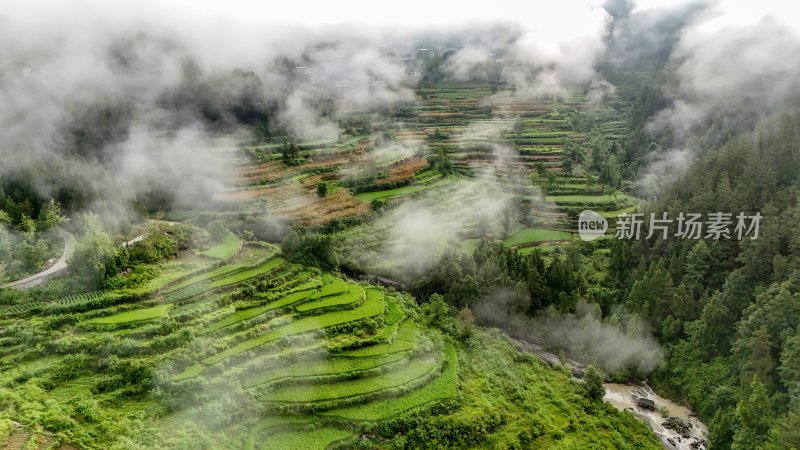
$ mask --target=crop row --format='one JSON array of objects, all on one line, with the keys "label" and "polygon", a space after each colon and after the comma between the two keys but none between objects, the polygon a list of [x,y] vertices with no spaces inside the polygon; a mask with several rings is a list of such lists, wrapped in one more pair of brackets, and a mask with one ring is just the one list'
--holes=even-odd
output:
[{"label": "crop row", "polygon": [[268,436],[260,449],[267,450],[323,450],[329,447],[333,443],[351,436],[352,432],[332,427],[317,428],[283,431],[278,432]]},{"label": "crop row", "polygon": [[28,302],[21,304],[6,306],[0,308],[0,315],[4,316],[7,315],[13,315],[22,314],[30,311],[36,309],[40,309],[47,305],[47,303],[39,301],[33,302]]},{"label": "crop row", "polygon": [[237,355],[283,337],[306,332],[312,331],[376,316],[384,312],[384,303],[381,292],[374,289],[368,289],[366,301],[358,307],[352,310],[331,312],[326,314],[302,318],[285,326],[272,330],[261,336],[245,340],[230,348],[205,359],[204,364],[208,365],[215,364],[229,357]]},{"label": "crop row", "polygon": [[182,301],[204,293],[209,290],[208,283],[196,283],[185,289],[182,289],[166,296],[165,301],[169,303],[174,303]]},{"label": "crop row", "polygon": [[303,403],[327,401],[372,394],[387,389],[400,387],[425,377],[435,370],[439,365],[433,357],[428,356],[412,360],[404,367],[395,371],[371,377],[328,383],[290,385],[278,388],[259,396],[262,400],[274,402],[289,403]]},{"label": "crop row", "polygon": [[410,320],[406,320],[399,326],[395,340],[391,343],[381,344],[374,345],[341,352],[338,356],[353,358],[371,357],[409,351],[416,347],[418,329],[416,324]]},{"label": "crop row", "polygon": [[118,324],[143,321],[161,317],[169,310],[172,305],[167,304],[164,304],[149,308],[136,309],[129,311],[123,312],[109,316],[93,318],[86,321],[91,324]]},{"label": "crop row", "polygon": [[457,352],[453,346],[449,343],[444,346],[447,360],[447,365],[441,374],[431,382],[414,391],[409,392],[402,396],[385,398],[370,402],[326,411],[319,413],[323,416],[335,417],[355,421],[375,421],[395,416],[405,411],[431,404],[438,401],[454,398],[457,394],[458,378],[457,374],[458,366]]},{"label": "crop row", "polygon": [[284,264],[285,260],[281,258],[273,258],[265,263],[254,268],[241,271],[218,279],[214,279],[209,285],[209,288],[213,288],[224,287],[239,283],[245,280],[259,276],[268,273]]},{"label": "crop row", "polygon": [[244,450],[255,450],[261,447],[256,447],[256,443],[264,441],[267,433],[282,430],[291,427],[301,425],[310,425],[315,421],[311,416],[297,415],[284,415],[282,416],[268,416],[262,419],[250,429],[245,440]]},{"label": "crop row", "polygon": [[343,280],[336,278],[331,279],[329,275],[325,275],[323,278],[323,286],[311,295],[310,299],[313,300],[329,296],[343,293],[347,291],[350,285]]},{"label": "crop row", "polygon": [[286,295],[281,299],[262,306],[251,308],[237,310],[223,319],[212,324],[203,331],[204,334],[212,333],[242,321],[255,317],[268,311],[286,307],[309,298],[311,291],[305,290],[296,292]]},{"label": "crop row", "polygon": [[365,293],[363,288],[357,285],[350,285],[347,291],[340,294],[332,295],[316,299],[312,301],[301,303],[294,308],[298,311],[302,313],[315,311],[327,308],[339,307],[353,305],[364,300]]},{"label": "crop row", "polygon": [[243,387],[248,389],[253,387],[286,379],[299,379],[326,376],[344,376],[382,367],[405,359],[408,355],[401,353],[369,358],[336,358],[336,357],[310,361],[306,359],[283,365],[270,370],[247,377],[243,382]]},{"label": "crop row", "polygon": [[109,291],[96,291],[87,293],[71,295],[51,302],[38,301],[28,302],[21,304],[0,307],[0,316],[22,314],[33,311],[44,311],[48,313],[64,312],[82,308],[85,305],[93,305],[98,307],[107,306],[110,300],[112,302],[121,297]]}]

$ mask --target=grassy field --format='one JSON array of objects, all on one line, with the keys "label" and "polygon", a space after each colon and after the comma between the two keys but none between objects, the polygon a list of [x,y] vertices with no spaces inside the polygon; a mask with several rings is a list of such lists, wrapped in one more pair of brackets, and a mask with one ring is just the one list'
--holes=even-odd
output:
[{"label": "grassy field", "polygon": [[242,246],[242,242],[239,237],[231,233],[224,238],[221,243],[217,245],[199,253],[200,255],[214,259],[220,260],[229,258],[235,254]]},{"label": "grassy field", "polygon": [[[259,435],[267,435],[271,430],[289,427],[296,427],[300,425],[313,425],[315,422],[314,418],[307,416],[293,415],[295,416],[268,416],[261,419],[255,426],[251,427],[246,438],[242,450],[258,450],[256,443],[259,440]],[[262,436],[262,441],[265,436]]]},{"label": "grassy field", "polygon": [[165,293],[169,294],[192,285],[206,281],[221,278],[226,275],[243,270],[273,257],[280,250],[274,247],[262,247],[250,246],[232,263],[223,265],[214,270],[209,271],[203,274],[189,278],[168,288]]},{"label": "grassy field", "polygon": [[397,336],[392,343],[380,344],[370,346],[342,352],[338,354],[340,356],[354,358],[372,357],[409,351],[415,348],[418,331],[418,327],[416,323],[410,320],[406,320],[398,327]]},{"label": "grassy field", "polygon": [[[615,200],[614,196],[606,195],[554,195],[546,197],[549,200],[558,203],[607,203]],[[627,199],[626,194],[618,193],[617,201],[622,201]]]},{"label": "grassy field", "polygon": [[313,291],[309,290],[305,290],[286,295],[287,296],[263,306],[237,310],[225,318],[212,324],[205,329],[203,333],[211,333],[245,320],[255,317],[266,312],[288,306],[309,298]]},{"label": "grassy field", "polygon": [[352,434],[350,431],[343,430],[331,427],[322,427],[314,429],[304,429],[284,431],[277,432],[268,436],[258,450],[324,450],[334,442],[346,438]]},{"label": "grassy field", "polygon": [[404,396],[387,398],[360,405],[338,408],[322,412],[321,415],[341,418],[349,420],[362,421],[375,421],[391,417],[405,411],[431,404],[437,401],[454,398],[457,394],[458,378],[458,361],[456,349],[451,345],[447,345],[445,352],[447,362],[444,370],[434,381]]},{"label": "grassy field", "polygon": [[295,309],[299,312],[303,313],[320,309],[338,306],[351,305],[363,300],[365,295],[364,289],[359,286],[351,285],[345,293],[326,296],[313,301],[307,302],[297,305]]},{"label": "grassy field", "polygon": [[352,286],[345,281],[337,278],[333,278],[328,274],[324,274],[322,277],[323,286],[311,294],[310,298],[314,300],[334,295],[343,294],[349,290]]},{"label": "grassy field", "polygon": [[190,278],[169,288],[165,292],[168,294],[192,285],[198,283],[220,277],[243,269],[243,265],[234,264],[219,267],[219,268],[198,276]]},{"label": "grassy field", "polygon": [[194,257],[189,260],[182,260],[170,261],[160,264],[157,268],[157,275],[153,278],[148,280],[137,286],[116,291],[117,294],[133,294],[137,295],[146,294],[162,288],[168,283],[173,282],[177,279],[190,275],[200,270],[204,270],[212,266],[214,263],[211,259]]},{"label": "grassy field", "polygon": [[381,292],[368,288],[366,301],[360,306],[350,311],[339,311],[312,317],[302,318],[286,326],[271,331],[261,336],[246,340],[203,361],[207,365],[215,364],[225,359],[242,353],[278,339],[296,334],[303,333],[375,316],[384,312],[384,304]]},{"label": "grassy field", "polygon": [[507,246],[511,247],[523,244],[543,242],[554,241],[564,241],[569,240],[573,237],[571,233],[563,231],[532,228],[523,228],[502,242]]},{"label": "grassy field", "polygon": [[243,382],[245,389],[289,378],[298,378],[343,375],[379,368],[402,360],[408,356],[401,353],[397,353],[378,357],[353,359],[347,358],[332,358],[320,360],[302,360],[246,378]]},{"label": "grassy field", "polygon": [[382,375],[352,380],[329,383],[309,385],[300,384],[291,386],[274,389],[260,398],[266,401],[293,403],[305,403],[341,399],[368,394],[391,388],[401,387],[429,375],[439,365],[431,356],[413,361],[402,369]]},{"label": "grassy field", "polygon": [[464,252],[468,254],[472,254],[474,251],[480,239],[468,239],[461,241],[461,247]]},{"label": "grassy field", "polygon": [[164,316],[168,312],[172,305],[159,305],[154,307],[129,311],[105,317],[94,318],[87,321],[88,323],[95,324],[118,324],[150,320]]},{"label": "grassy field", "polygon": [[562,247],[558,245],[539,245],[537,246],[532,246],[519,248],[517,251],[521,254],[527,254],[538,250],[544,252],[548,252]]},{"label": "grassy field", "polygon": [[430,189],[442,187],[450,184],[454,182],[454,178],[450,177],[451,178],[441,178],[430,184],[423,184],[408,186],[392,189],[359,193],[355,195],[355,198],[367,202],[374,200],[384,200],[409,195]]},{"label": "grassy field", "polygon": [[405,315],[398,305],[397,302],[390,297],[385,297],[387,308],[385,317],[385,321],[386,325],[393,325],[401,321]]},{"label": "grassy field", "polygon": [[285,263],[285,260],[281,258],[275,258],[257,267],[233,273],[233,274],[215,279],[210,283],[209,287],[214,288],[223,287],[240,283],[245,280],[269,273],[269,272]]}]

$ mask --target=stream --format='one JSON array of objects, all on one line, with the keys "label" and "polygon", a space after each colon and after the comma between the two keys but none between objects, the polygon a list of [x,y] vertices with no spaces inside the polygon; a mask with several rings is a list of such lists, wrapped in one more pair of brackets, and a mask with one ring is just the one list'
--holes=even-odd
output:
[{"label": "stream", "polygon": [[[660,439],[665,449],[670,450],[706,450],[708,431],[706,425],[699,420],[690,409],[658,395],[647,385],[630,385],[614,383],[604,383],[606,393],[603,400],[621,411],[628,411],[646,423]],[[579,362],[569,359],[563,360],[558,356],[548,351],[540,344],[523,339],[522,336],[509,333],[515,343],[518,350],[534,354],[550,367],[563,365],[569,368],[574,377],[582,380],[584,366]],[[666,413],[666,417],[662,415],[662,410]],[[645,398],[651,402],[641,401]],[[644,407],[642,404],[653,408]]]},{"label": "stream", "polygon": [[[665,448],[671,450],[698,450],[707,448],[707,427],[687,408],[659,396],[648,386],[641,386],[610,383],[605,383],[606,394],[604,400],[618,409],[631,412],[639,418],[647,423],[660,439]],[[668,411],[668,418],[676,418],[686,425],[682,432],[675,429],[663,426],[668,421],[661,413],[662,409]],[[653,400],[655,410],[640,406],[637,401],[642,398]],[[680,424],[677,420],[671,419],[673,423]]]}]

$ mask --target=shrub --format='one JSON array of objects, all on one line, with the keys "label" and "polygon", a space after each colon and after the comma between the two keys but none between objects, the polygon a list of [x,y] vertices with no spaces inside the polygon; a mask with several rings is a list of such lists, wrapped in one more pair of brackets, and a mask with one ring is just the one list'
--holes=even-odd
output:
[{"label": "shrub", "polygon": [[601,372],[594,365],[589,365],[586,370],[584,379],[585,383],[584,388],[585,388],[586,396],[592,400],[601,402],[605,394],[605,389],[603,385],[603,378]]},{"label": "shrub", "polygon": [[171,257],[178,251],[178,244],[174,239],[154,228],[149,231],[145,238],[130,247],[128,251],[131,263],[140,263],[151,264]]},{"label": "shrub", "polygon": [[319,181],[317,184],[316,191],[318,196],[320,197],[324,197],[328,194],[329,190],[329,185],[327,182],[323,181]]}]

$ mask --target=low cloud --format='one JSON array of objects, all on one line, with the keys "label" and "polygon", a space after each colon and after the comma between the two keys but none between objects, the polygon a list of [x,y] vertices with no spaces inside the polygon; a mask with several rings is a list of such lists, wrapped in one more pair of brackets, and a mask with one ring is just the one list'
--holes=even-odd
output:
[{"label": "low cloud", "polygon": [[654,370],[663,358],[663,353],[657,342],[644,328],[641,321],[634,316],[613,316],[613,321],[603,321],[598,306],[579,302],[576,313],[561,313],[549,311],[533,318],[520,314],[513,313],[509,307],[510,293],[502,291],[496,293],[485,300],[475,309],[476,318],[484,324],[503,328],[515,337],[543,345],[549,351],[564,351],[568,357],[584,364],[595,364],[607,373],[613,373],[625,368],[634,368],[646,374]]}]

